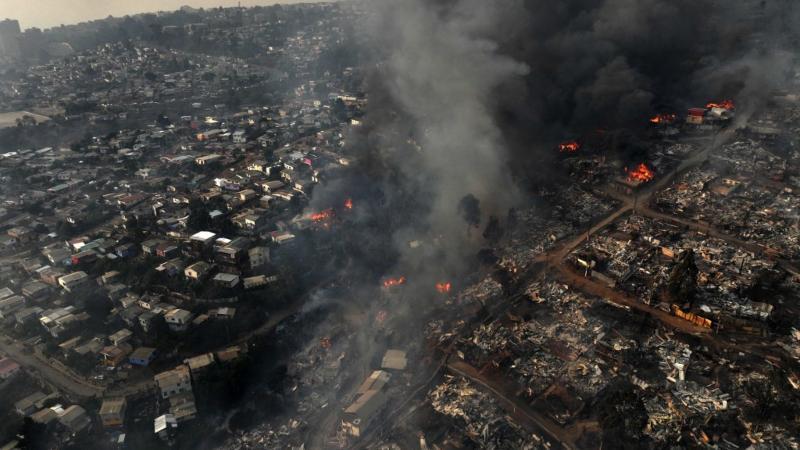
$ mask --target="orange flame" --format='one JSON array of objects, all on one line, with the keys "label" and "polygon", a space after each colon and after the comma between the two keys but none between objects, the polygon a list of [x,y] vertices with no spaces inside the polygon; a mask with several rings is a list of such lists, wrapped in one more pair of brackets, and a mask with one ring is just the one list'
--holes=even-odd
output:
[{"label": "orange flame", "polygon": [[387,279],[383,282],[383,286],[384,288],[388,288],[401,285],[405,283],[406,279],[404,276],[400,276],[402,277],[395,278],[391,278]]},{"label": "orange flame", "polygon": [[344,208],[348,210],[352,210],[353,208],[353,203],[352,199],[348,198],[347,198],[344,203]]},{"label": "orange flame", "polygon": [[734,110],[735,108],[734,102],[731,100],[723,100],[722,102],[718,103],[713,102],[709,102],[706,106],[707,109],[717,108],[721,108],[727,110]]},{"label": "orange flame", "polygon": [[329,209],[324,210],[317,213],[315,213],[310,216],[311,220],[315,222],[319,222],[327,220],[333,217],[333,210],[329,208]]},{"label": "orange flame", "polygon": [[654,178],[654,174],[652,170],[647,167],[648,166],[643,163],[642,162],[632,170],[626,169],[629,181],[633,181],[648,182]]},{"label": "orange flame", "polygon": [[675,121],[676,119],[676,115],[674,114],[658,114],[652,118],[651,117],[650,122],[654,124],[671,123]]},{"label": "orange flame", "polygon": [[438,292],[443,294],[448,293],[451,289],[451,283],[449,282],[439,282],[441,283],[436,283],[435,287]]},{"label": "orange flame", "polygon": [[558,145],[560,153],[561,152],[574,153],[580,149],[580,144],[576,141],[572,140],[574,141],[567,141],[562,143]]}]

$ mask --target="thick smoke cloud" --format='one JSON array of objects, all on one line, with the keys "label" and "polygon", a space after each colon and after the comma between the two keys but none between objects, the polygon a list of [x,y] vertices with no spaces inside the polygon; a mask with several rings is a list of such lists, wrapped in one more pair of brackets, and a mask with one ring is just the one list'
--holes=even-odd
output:
[{"label": "thick smoke cloud", "polygon": [[[502,217],[505,210],[521,197],[511,176],[547,179],[556,142],[583,136],[595,129],[634,129],[646,126],[647,120],[654,112],[676,112],[717,99],[735,98],[742,118],[786,81],[800,24],[797,2],[748,0],[729,2],[717,0],[501,0],[488,2],[473,0],[381,0],[371,3],[379,18],[371,37],[382,64],[373,90],[386,89],[381,95],[409,117],[408,125],[420,148],[421,160],[409,165],[398,159],[388,163],[413,174],[410,178],[430,187],[430,224],[434,230],[452,230],[455,226],[454,205],[467,194],[475,195],[485,213]],[[372,98],[370,110],[380,110],[384,105]]]},{"label": "thick smoke cloud", "polygon": [[[392,243],[394,264],[383,275],[404,274],[420,299],[428,296],[435,278],[458,279],[472,268],[478,250],[488,243],[484,235],[497,239],[510,207],[526,204],[525,185],[549,182],[557,171],[555,143],[588,135],[598,129],[614,131],[615,148],[640,158],[645,151],[633,137],[655,112],[675,112],[725,98],[736,99],[738,115],[746,120],[750,111],[769,98],[769,93],[784,86],[795,59],[800,10],[795,2],[748,0],[729,2],[718,0],[521,0],[377,0],[364,3],[374,11],[375,20],[366,27],[367,39],[378,62],[369,86],[369,108],[359,157],[366,176],[358,185],[375,185],[392,227],[375,227],[376,235],[364,236],[364,242]],[[490,232],[470,232],[478,220],[483,228],[494,218]],[[473,199],[473,214],[466,214],[464,199]]]},{"label": "thick smoke cloud", "polygon": [[[484,213],[503,213],[516,202],[518,193],[508,168],[510,161],[506,143],[495,116],[497,89],[514,80],[521,80],[530,72],[526,65],[502,53],[490,34],[499,19],[497,6],[485,1],[471,0],[445,4],[433,4],[420,0],[398,2],[378,2],[379,20],[375,27],[375,37],[384,58],[379,82],[375,86],[386,90],[392,102],[409,120],[415,154],[411,165],[395,155],[394,161],[410,181],[424,186],[429,198],[426,218],[427,234],[436,237],[443,249],[444,261],[439,262],[449,269],[457,270],[475,251],[478,243],[466,237],[467,232],[458,203],[469,194],[478,200]],[[418,252],[404,252],[411,259],[418,258]],[[478,225],[479,218],[470,217],[470,225]]]},{"label": "thick smoke cloud", "polygon": [[701,106],[708,100],[721,97],[733,97],[743,106],[759,101],[753,94],[780,86],[789,59],[780,55],[795,44],[798,8],[796,2],[689,0],[607,0],[603,1],[571,0],[560,2],[526,0],[497,23],[499,31],[493,35],[503,52],[526,64],[531,70],[524,83],[504,86],[500,89],[503,99],[498,110],[508,120],[502,121],[504,132],[516,137],[513,141],[519,149],[532,142],[552,140],[569,133],[579,134],[594,127],[631,127],[646,123],[646,118],[655,110],[681,111],[685,106]]},{"label": "thick smoke cloud", "polygon": [[[434,282],[454,281],[454,291],[487,240],[497,240],[502,226],[509,227],[509,207],[524,204],[527,194],[517,178],[546,179],[555,169],[550,160],[557,155],[555,144],[597,129],[639,128],[653,112],[679,112],[687,106],[703,106],[708,99],[735,98],[740,115],[767,98],[770,91],[781,87],[793,62],[798,7],[791,2],[688,0],[366,0],[365,7],[374,8],[375,20],[364,30],[377,60],[369,89],[369,110],[363,127],[347,138],[356,160],[355,175],[316,188],[310,209],[318,211],[343,202],[342,192],[355,201],[354,220],[358,225],[358,247],[347,249],[348,263],[341,268],[351,284],[345,302],[321,295],[309,308],[327,304],[358,305],[370,319],[388,310],[387,328],[378,329],[367,323],[352,340],[353,367],[374,368],[373,359],[389,345],[404,348],[421,337],[427,308],[443,299],[434,292]],[[405,276],[403,287],[382,295],[375,278]],[[478,220],[485,233],[469,231]]]},{"label": "thick smoke cloud", "polygon": [[[459,273],[485,242],[465,226],[462,198],[476,198],[484,228],[489,217],[505,218],[510,207],[526,202],[525,186],[552,180],[557,169],[553,163],[556,142],[588,136],[598,130],[609,130],[617,150],[640,157],[644,149],[635,142],[636,129],[647,126],[649,117],[658,112],[681,113],[685,108],[727,98],[736,99],[738,116],[744,119],[789,79],[800,25],[800,5],[786,0],[745,0],[734,2],[714,0],[506,0],[375,0],[364,4],[374,10],[376,19],[367,28],[368,40],[378,62],[369,90],[370,100],[363,156],[359,158],[381,186],[386,206],[395,208],[398,217],[410,225],[394,227],[391,233],[400,257],[399,270],[424,268],[433,254],[445,272]],[[437,250],[409,248],[408,241],[418,239],[435,242]],[[414,201],[397,205],[398,192],[413,193]]]}]

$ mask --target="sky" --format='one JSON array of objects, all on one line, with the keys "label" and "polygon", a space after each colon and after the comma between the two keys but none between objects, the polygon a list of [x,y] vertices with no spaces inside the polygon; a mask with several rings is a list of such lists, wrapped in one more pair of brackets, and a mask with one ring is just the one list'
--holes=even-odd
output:
[{"label": "sky", "polygon": [[[91,20],[104,18],[110,15],[117,17],[137,13],[171,10],[177,9],[184,5],[207,8],[221,6],[237,6],[239,0],[0,0],[0,20],[7,18],[19,20],[22,30],[32,27],[47,28],[63,24],[68,25]],[[277,3],[300,3],[302,0],[241,0],[241,6],[267,5]],[[304,0],[309,2],[314,0]]]}]

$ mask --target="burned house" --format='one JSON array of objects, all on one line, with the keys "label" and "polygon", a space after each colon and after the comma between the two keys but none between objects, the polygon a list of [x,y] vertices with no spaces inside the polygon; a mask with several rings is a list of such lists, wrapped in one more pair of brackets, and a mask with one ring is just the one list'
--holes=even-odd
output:
[{"label": "burned house", "polygon": [[378,414],[385,403],[386,399],[386,386],[392,377],[390,373],[380,370],[376,370],[371,373],[358,389],[354,401],[345,409],[342,421],[342,426],[349,435],[356,437],[361,436]]}]

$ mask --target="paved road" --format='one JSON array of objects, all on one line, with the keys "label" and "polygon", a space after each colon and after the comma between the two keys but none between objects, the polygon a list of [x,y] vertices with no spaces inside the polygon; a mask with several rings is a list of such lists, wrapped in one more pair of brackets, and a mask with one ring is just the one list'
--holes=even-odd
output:
[{"label": "paved road", "polygon": [[18,343],[11,342],[4,337],[0,337],[0,350],[7,354],[21,365],[36,372],[47,382],[51,384],[66,394],[79,398],[98,397],[102,395],[104,391],[103,387],[94,385],[87,382],[74,375],[58,369]]}]

